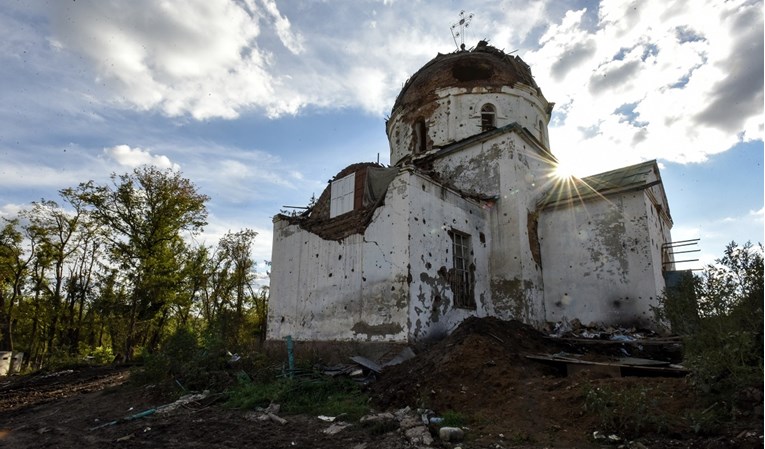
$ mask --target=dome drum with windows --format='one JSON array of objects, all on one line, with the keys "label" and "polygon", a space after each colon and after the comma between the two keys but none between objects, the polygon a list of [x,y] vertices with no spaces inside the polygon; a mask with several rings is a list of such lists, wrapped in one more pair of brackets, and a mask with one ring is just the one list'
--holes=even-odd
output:
[{"label": "dome drum with windows", "polygon": [[416,156],[481,133],[515,123],[530,131],[545,148],[549,150],[547,127],[554,104],[547,101],[534,80],[529,67],[520,57],[507,54],[481,40],[475,48],[447,54],[439,54],[413,75],[405,84],[397,98],[386,126],[391,152],[391,164],[395,164],[407,156]]}]

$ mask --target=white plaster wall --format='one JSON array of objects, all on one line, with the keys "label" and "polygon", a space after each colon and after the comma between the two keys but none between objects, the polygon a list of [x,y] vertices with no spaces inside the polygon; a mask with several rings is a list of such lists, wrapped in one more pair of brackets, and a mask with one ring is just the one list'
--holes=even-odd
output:
[{"label": "white plaster wall", "polygon": [[[505,86],[498,92],[490,92],[484,87],[475,87],[469,90],[465,88],[446,88],[435,91],[438,97],[433,106],[425,105],[418,108],[424,111],[433,110],[424,117],[427,128],[428,137],[433,147],[441,147],[481,133],[481,106],[488,102],[496,107],[496,126],[500,127],[516,122],[528,130],[549,149],[547,129],[549,118],[546,112],[548,105],[547,101],[536,93],[536,89],[517,82],[514,88]],[[414,136],[415,114],[405,111],[395,111],[389,120],[390,126],[389,140],[391,153],[390,163],[394,164],[414,151],[416,143]]]},{"label": "white plaster wall", "polygon": [[462,191],[497,198],[489,212],[491,241],[489,257],[490,265],[493,314],[505,319],[518,319],[531,324],[537,324],[545,320],[542,270],[534,259],[529,236],[529,215],[534,214],[538,198],[544,193],[553,169],[553,163],[540,153],[536,147],[513,132],[508,132],[434,161],[434,168],[446,180]]},{"label": "white plaster wall", "polygon": [[[411,174],[408,197],[411,203],[409,244],[411,277],[409,315],[410,338],[414,341],[419,341],[442,337],[458,326],[468,316],[487,316],[491,308],[491,295],[489,287],[489,256],[490,238],[487,213],[480,203],[462,197],[455,192],[416,174]],[[472,253],[470,260],[475,266],[474,294],[476,305],[475,309],[454,307],[453,296],[446,273],[453,268],[452,241],[448,231],[454,229],[469,235]]]},{"label": "white plaster wall", "polygon": [[407,335],[408,263],[406,189],[403,176],[391,182],[384,204],[376,210],[372,221],[363,235],[354,234],[338,242],[325,240],[282,219],[275,219],[268,335],[268,339],[280,339],[289,335],[298,340],[327,340],[406,341]]},{"label": "white plaster wall", "polygon": [[546,316],[548,321],[577,318],[586,324],[597,323],[612,325],[649,325],[652,318],[651,305],[655,304],[658,295],[655,265],[655,251],[652,246],[649,219],[644,191],[635,191],[543,211],[538,225],[541,244]]},{"label": "white plaster wall", "polygon": [[[645,201],[646,215],[648,219],[648,232],[650,241],[653,267],[653,274],[655,281],[655,290],[661,294],[666,286],[663,275],[663,270],[674,270],[674,264],[665,264],[662,255],[662,245],[671,242],[671,231],[672,223],[660,210],[667,210],[667,205],[663,203],[662,199],[664,196],[659,185],[650,188],[644,197]],[[675,258],[669,254],[668,261],[672,262]]]}]

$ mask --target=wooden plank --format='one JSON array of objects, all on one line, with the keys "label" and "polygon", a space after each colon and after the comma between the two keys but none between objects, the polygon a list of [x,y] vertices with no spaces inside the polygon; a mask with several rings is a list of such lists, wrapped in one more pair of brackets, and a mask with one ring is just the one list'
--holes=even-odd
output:
[{"label": "wooden plank", "polygon": [[689,370],[681,367],[663,366],[651,366],[631,365],[620,363],[579,360],[566,357],[553,356],[541,354],[539,355],[527,355],[526,358],[534,360],[556,364],[575,365],[615,367],[621,370],[622,375],[640,375],[657,376],[680,377],[689,374]]}]

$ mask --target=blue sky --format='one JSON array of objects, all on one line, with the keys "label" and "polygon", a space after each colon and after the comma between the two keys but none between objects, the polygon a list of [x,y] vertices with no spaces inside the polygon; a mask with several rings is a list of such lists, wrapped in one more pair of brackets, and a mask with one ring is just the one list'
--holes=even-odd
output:
[{"label": "blue sky", "polygon": [[124,173],[143,163],[179,169],[210,197],[210,223],[201,239],[212,244],[227,231],[248,227],[259,232],[254,253],[257,260],[270,259],[271,218],[284,205],[305,205],[340,169],[356,161],[389,161],[384,121],[401,86],[411,74],[437,54],[456,50],[450,29],[463,7],[475,14],[465,35],[468,48],[482,38],[507,52],[514,51],[529,64],[547,99],[556,103],[549,133],[553,153],[580,176],[658,158],[674,221],[674,239],[701,238],[701,262],[711,262],[729,241],[763,241],[763,9],[760,1],[479,1],[467,2],[372,0],[281,2],[270,0],[5,1],[0,18],[0,217],[10,217],[39,198],[57,199],[57,191],[91,179],[104,184],[112,172]]}]

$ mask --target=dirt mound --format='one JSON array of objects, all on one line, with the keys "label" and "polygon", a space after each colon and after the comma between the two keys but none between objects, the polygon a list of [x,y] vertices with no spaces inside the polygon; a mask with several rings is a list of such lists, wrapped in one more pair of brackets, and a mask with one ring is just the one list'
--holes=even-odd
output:
[{"label": "dirt mound", "polygon": [[[688,390],[684,379],[648,378],[606,378],[596,373],[583,373],[570,377],[556,368],[528,359],[526,355],[543,353],[582,352],[567,342],[548,338],[540,332],[517,321],[504,321],[494,318],[470,318],[462,323],[449,337],[420,352],[416,357],[398,365],[385,368],[379,380],[370,386],[373,397],[382,408],[410,406],[430,409],[441,415],[448,414],[462,416],[470,429],[470,439],[480,447],[511,444],[517,447],[535,447],[540,444],[560,447],[590,447],[592,431],[598,429],[597,417],[584,411],[586,389],[599,387],[627,389],[645,384],[660,397],[677,401],[679,392]],[[588,349],[589,357],[605,357]]]},{"label": "dirt mound", "polygon": [[[517,321],[504,321],[494,318],[473,318],[466,320],[448,337],[422,352],[416,357],[402,364],[386,368],[380,380],[372,386],[375,397],[383,407],[414,405],[442,410],[464,410],[468,408],[485,409],[487,400],[499,399],[493,393],[504,393],[522,384],[524,380],[535,379],[556,374],[551,368],[528,360],[524,357],[529,354],[556,352],[564,349],[563,345],[545,338],[542,333]],[[471,404],[469,398],[477,398],[480,403]]]}]

